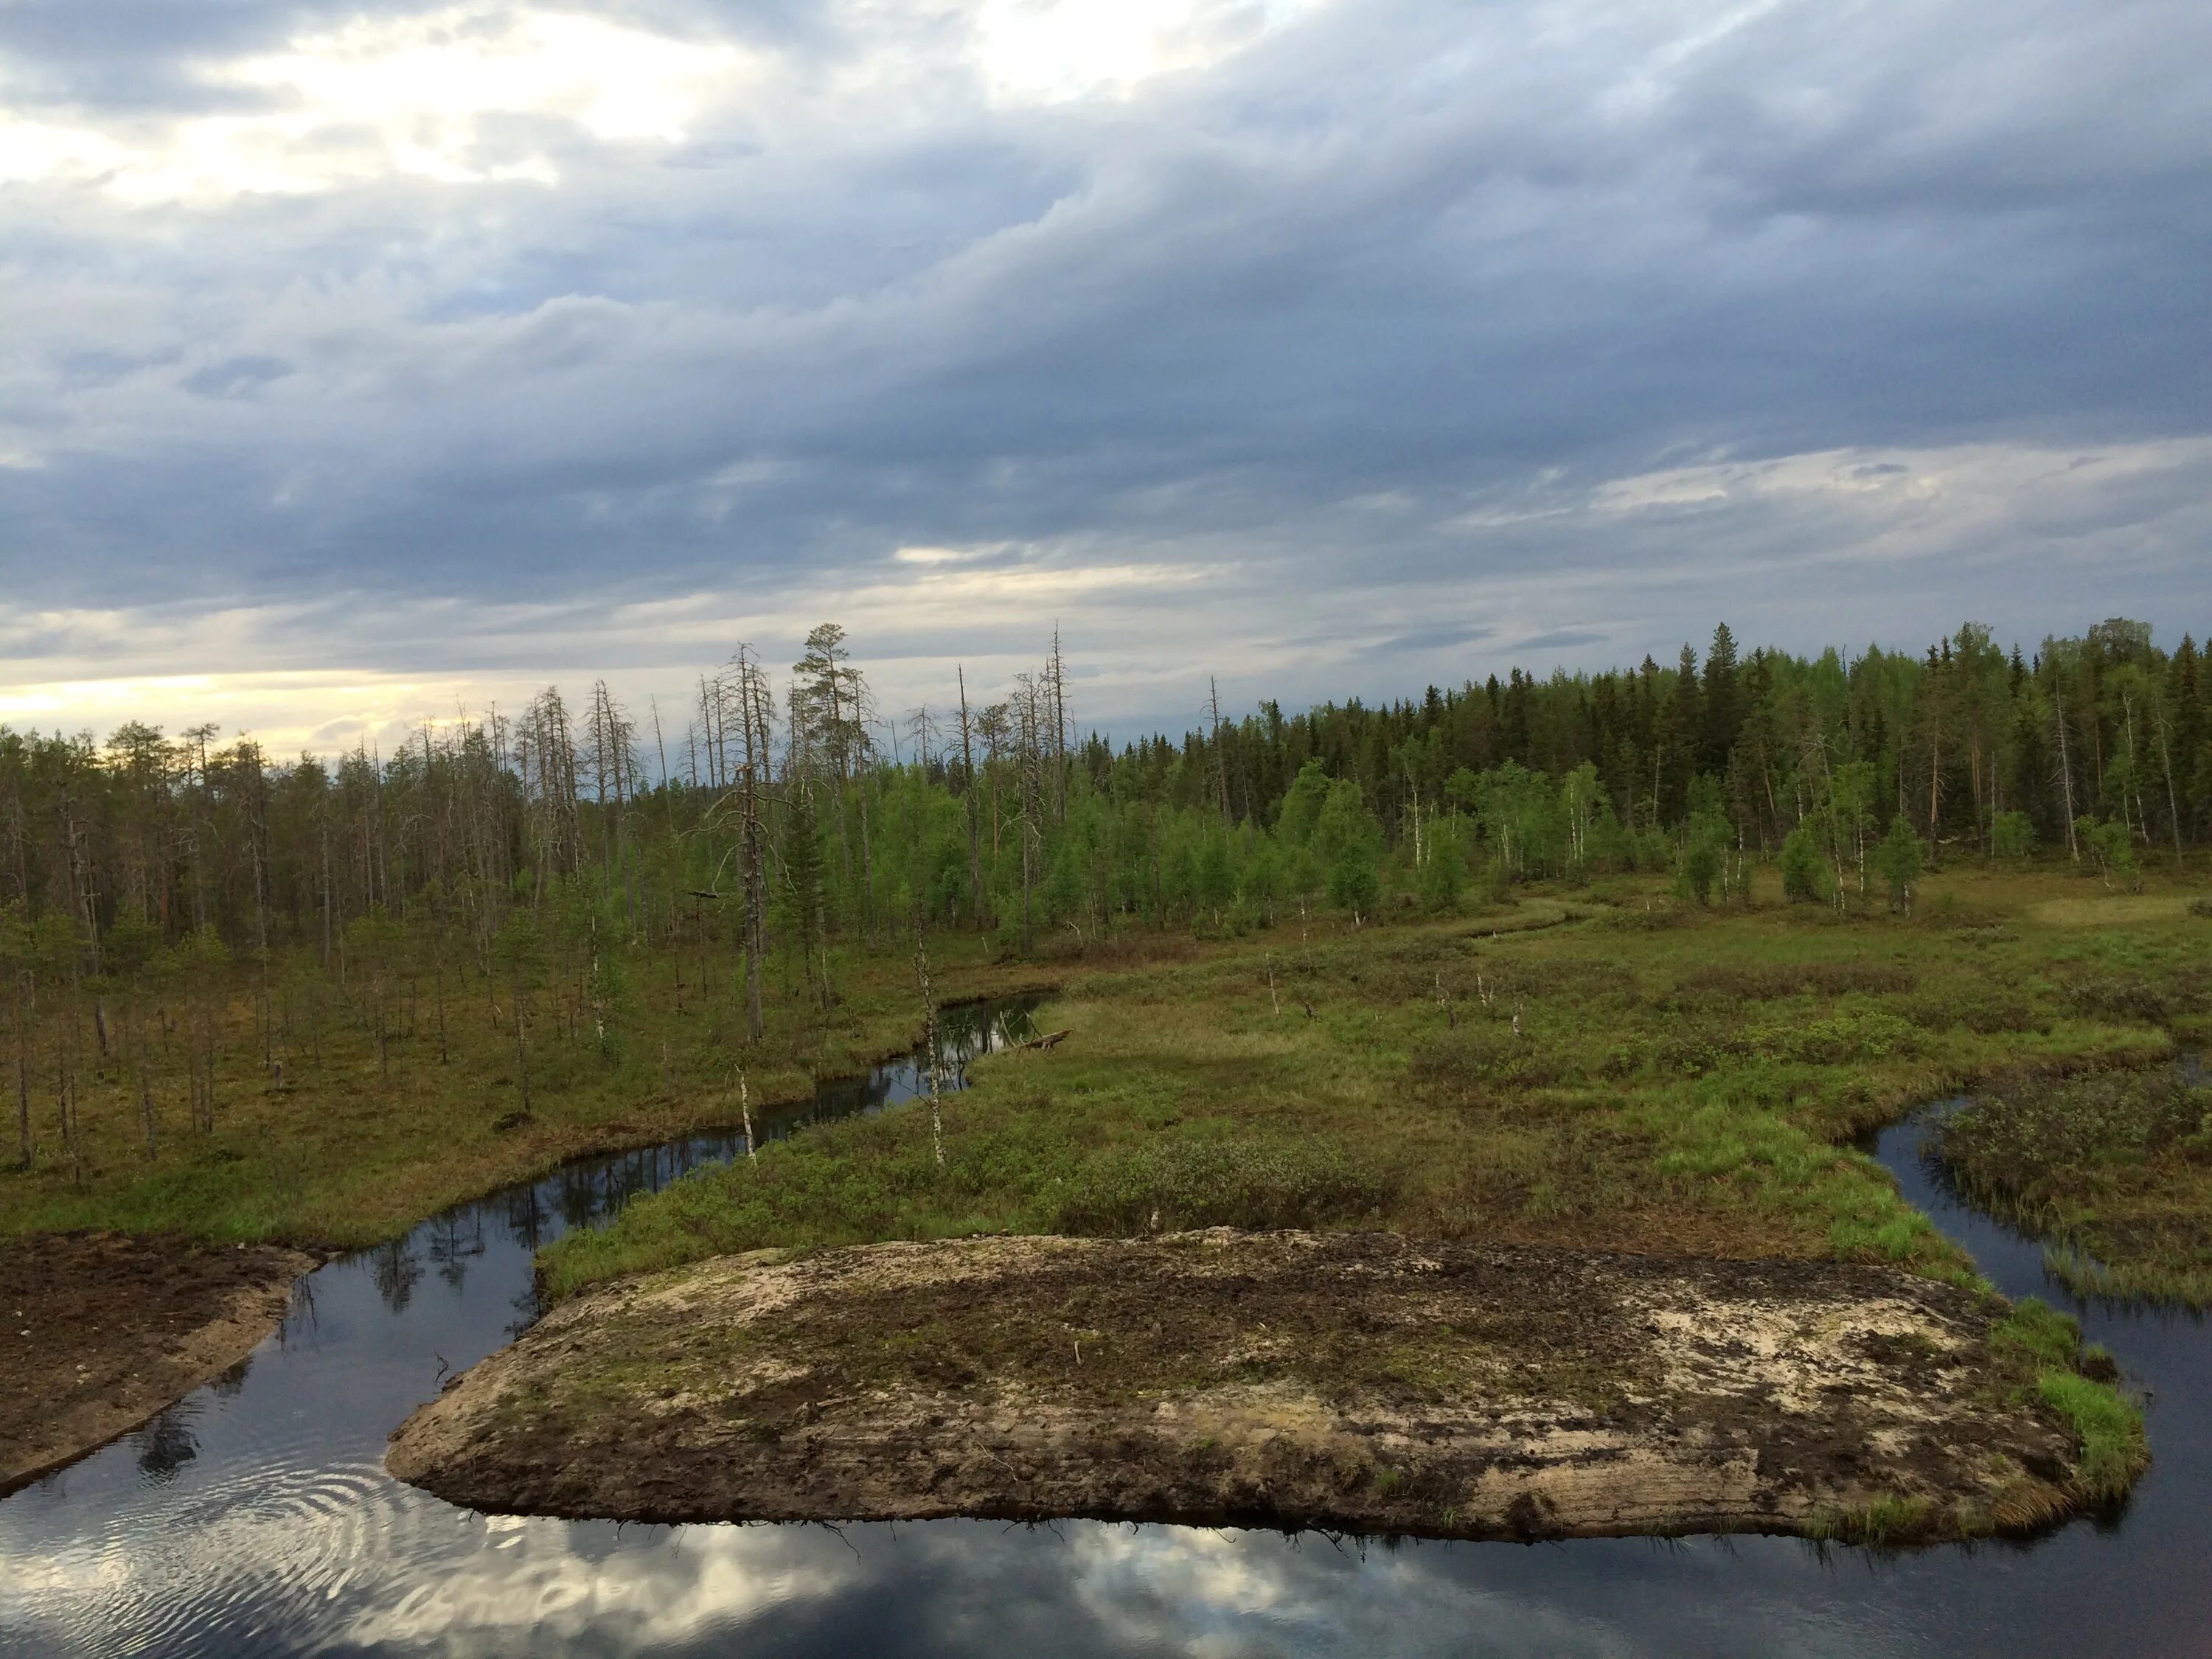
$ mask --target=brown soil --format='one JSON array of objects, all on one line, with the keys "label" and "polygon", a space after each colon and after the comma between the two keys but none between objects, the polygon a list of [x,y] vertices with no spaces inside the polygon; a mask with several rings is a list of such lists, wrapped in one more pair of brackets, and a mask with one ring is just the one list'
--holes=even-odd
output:
[{"label": "brown soil", "polygon": [[0,1494],[16,1489],[149,1419],[191,1389],[237,1364],[279,1323],[289,1305],[290,1283],[316,1261],[298,1251],[260,1246],[210,1247],[178,1239],[93,1233],[26,1236],[0,1246]]},{"label": "brown soil", "polygon": [[477,1510],[664,1521],[1092,1516],[1481,1537],[1733,1530],[1851,1532],[1875,1515],[1887,1532],[1932,1537],[2029,1528],[2068,1510],[2073,1438],[2030,1401],[2016,1358],[1989,1340],[1993,1304],[1972,1293],[1888,1269],[1808,1261],[1711,1261],[1413,1241],[1395,1236],[1214,1231],[1146,1240],[1009,1238],[867,1246],[781,1262],[768,1252],[609,1286],[566,1304],[402,1425],[386,1457],[395,1475]]}]

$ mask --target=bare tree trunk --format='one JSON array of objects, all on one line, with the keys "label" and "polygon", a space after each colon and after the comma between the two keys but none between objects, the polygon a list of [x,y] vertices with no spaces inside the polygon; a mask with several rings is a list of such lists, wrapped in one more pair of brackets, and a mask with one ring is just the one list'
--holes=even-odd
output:
[{"label": "bare tree trunk", "polygon": [[1054,762],[1055,816],[1058,822],[1065,824],[1068,789],[1066,706],[1064,686],[1064,664],[1061,652],[1059,627],[1055,621],[1049,669],[1052,717],[1054,724],[1051,748]]},{"label": "bare tree trunk", "polygon": [[154,1161],[158,1156],[156,1114],[150,1082],[145,1039],[142,1031],[137,1048],[137,1062],[141,1112],[146,1142],[146,1152],[149,1161]]},{"label": "bare tree trunk", "polygon": [[971,921],[979,930],[986,925],[978,839],[979,825],[978,781],[974,768],[972,748],[972,727],[969,704],[964,692],[964,665],[957,669],[960,696],[960,723]]},{"label": "bare tree trunk", "polygon": [[1226,756],[1223,743],[1223,730],[1218,702],[1218,683],[1209,676],[1209,706],[1211,715],[1211,737],[1216,779],[1218,808],[1224,824],[1229,821],[1229,799],[1226,771]]},{"label": "bare tree trunk", "polygon": [[526,1036],[526,1024],[522,992],[519,985],[514,988],[514,1022],[518,1049],[518,1062],[521,1112],[526,1117],[530,1112],[530,1091],[529,1054]]},{"label": "bare tree trunk", "polygon": [[750,1042],[759,1042],[765,1032],[762,996],[762,963],[764,952],[767,874],[762,806],[762,776],[769,761],[769,693],[765,676],[744,647],[738,653],[738,688],[742,740],[741,847],[745,969],[746,1030]]},{"label": "bare tree trunk", "polygon": [[19,982],[14,1009],[17,1051],[17,1081],[20,1162],[26,1171],[33,1166],[34,1151],[30,1102],[28,1033],[26,1003],[30,993]]},{"label": "bare tree trunk", "polygon": [[2183,844],[2166,718],[2161,711],[2158,726],[2163,767],[2169,799],[2170,823],[2173,837],[2177,869],[2183,865]]},{"label": "bare tree trunk", "polygon": [[2054,695],[2057,727],[2059,741],[2066,834],[2070,856],[2078,863],[2079,853],[2075,828],[2075,817],[2070,764],[2062,690],[2054,685]]},{"label": "bare tree trunk", "polygon": [[925,1084],[930,1103],[933,1153],[939,1170],[945,1164],[942,1119],[939,1083],[939,1069],[937,1012],[926,951],[921,943],[921,928],[916,927],[915,964],[924,1011],[924,1026],[922,1052]]}]

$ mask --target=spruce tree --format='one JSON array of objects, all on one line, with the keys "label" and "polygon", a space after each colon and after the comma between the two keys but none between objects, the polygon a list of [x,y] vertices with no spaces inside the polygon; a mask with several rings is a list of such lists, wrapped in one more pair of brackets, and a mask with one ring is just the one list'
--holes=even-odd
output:
[{"label": "spruce tree", "polygon": [[1739,688],[1736,646],[1731,631],[1724,622],[1717,627],[1704,670],[1701,769],[1716,775],[1725,775],[1745,714]]}]

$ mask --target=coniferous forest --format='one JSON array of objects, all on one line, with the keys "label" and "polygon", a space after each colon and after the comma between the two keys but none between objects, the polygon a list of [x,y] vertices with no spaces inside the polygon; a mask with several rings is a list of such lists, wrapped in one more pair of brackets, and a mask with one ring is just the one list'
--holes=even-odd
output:
[{"label": "coniferous forest", "polygon": [[836,626],[818,628],[787,678],[742,648],[683,711],[626,708],[599,683],[579,699],[550,686],[523,709],[423,728],[392,752],[286,759],[210,729],[125,726],[106,738],[0,731],[0,940],[19,997],[43,975],[116,977],[304,948],[323,961],[404,950],[490,970],[501,952],[535,954],[516,928],[620,925],[635,944],[706,938],[732,945],[751,968],[780,952],[829,996],[828,948],[940,927],[994,930],[1011,948],[1131,921],[1221,927],[1265,922],[1282,903],[1449,906],[1469,887],[1618,870],[1673,870],[1698,899],[1726,898],[1749,861],[1778,858],[1792,897],[1849,904],[1893,892],[1892,876],[1947,857],[2060,854],[2107,882],[2129,881],[2143,859],[2183,857],[2212,835],[2212,731],[2194,638],[2163,650],[2148,624],[2114,619],[2025,652],[1969,623],[1919,653],[1743,652],[1724,624],[1704,651],[1598,674],[1510,672],[1378,707],[1350,701],[1287,714],[1276,702],[1184,732],[1115,743],[1083,727],[1060,648],[988,702],[959,682],[939,706],[882,710]]}]

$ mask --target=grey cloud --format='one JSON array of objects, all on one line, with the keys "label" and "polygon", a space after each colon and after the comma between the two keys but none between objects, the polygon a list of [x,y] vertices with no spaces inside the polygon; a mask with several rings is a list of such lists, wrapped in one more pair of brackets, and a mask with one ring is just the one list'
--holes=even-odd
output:
[{"label": "grey cloud", "polygon": [[292,372],[291,365],[280,358],[250,355],[229,358],[195,371],[182,380],[183,388],[198,396],[210,398],[236,398],[246,395],[273,380],[282,379]]},{"label": "grey cloud", "polygon": [[1407,632],[1382,641],[1373,649],[1378,652],[1428,652],[1468,644],[1493,636],[1495,630],[1486,627],[1467,625],[1449,625]]},{"label": "grey cloud", "polygon": [[[1224,618],[1274,637],[1316,634],[1298,603],[1350,584],[1385,597],[1476,581],[1558,585],[1595,574],[1680,570],[1686,610],[1784,602],[1698,573],[1753,568],[1778,535],[1814,550],[1850,539],[1828,507],[1735,501],[1599,524],[1577,510],[1470,538],[1440,525],[1555,474],[1559,495],[1687,458],[1999,441],[2103,444],[2207,430],[2202,271],[2212,245],[2212,118],[2197,96],[2212,42],[2201,8],[2148,3],[1770,9],[1674,61],[1660,11],[1601,7],[1571,35],[1529,5],[1470,9],[1411,0],[1326,9],[1214,70],[1057,108],[988,105],[951,72],[895,118],[821,89],[866,46],[865,16],[926,36],[955,24],[838,8],[659,3],[601,9],[662,29],[743,39],[782,55],[789,98],[709,115],[678,149],[599,147],[560,121],[501,126],[486,143],[539,147],[562,168],[559,187],[388,180],[297,198],[121,210],[89,193],[39,185],[0,199],[15,297],[42,319],[27,347],[0,360],[0,452],[17,432],[41,464],[0,470],[0,521],[39,557],[21,590],[58,607],[132,595],[192,605],[348,589],[472,599],[836,587],[904,543],[1059,544],[1273,569],[1269,611]],[[174,109],[189,58],[259,48],[339,12],[287,5],[150,9],[125,45],[102,48],[79,7],[12,8],[0,36],[40,97]],[[1408,617],[1382,623],[1396,648],[1582,649],[1633,631],[1609,621],[1547,632],[1534,619],[1607,607],[1535,599],[1492,636]],[[2171,478],[2085,494],[2068,536],[2143,524],[2150,549],[2204,490]],[[1408,510],[1363,515],[1341,503],[1388,492]]]},{"label": "grey cloud", "polygon": [[1516,652],[1538,652],[1560,650],[1597,643],[1607,637],[1603,634],[1591,630],[1568,629],[1538,634],[1515,641],[1511,648]]}]

